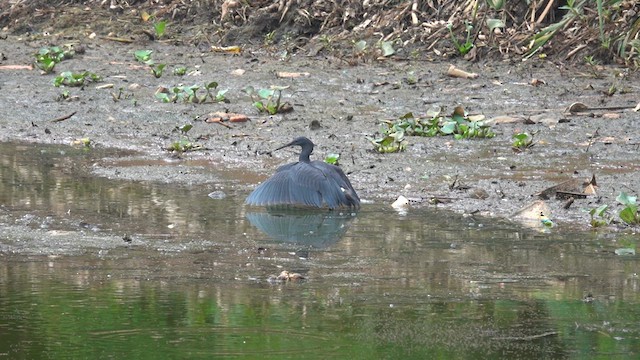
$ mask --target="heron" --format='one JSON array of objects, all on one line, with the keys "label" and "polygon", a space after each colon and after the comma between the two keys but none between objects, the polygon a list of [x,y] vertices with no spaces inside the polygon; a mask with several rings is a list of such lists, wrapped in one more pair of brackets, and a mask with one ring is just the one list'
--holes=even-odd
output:
[{"label": "heron", "polygon": [[340,167],[321,161],[310,161],[310,155],[313,151],[314,145],[312,141],[305,137],[298,137],[289,143],[276,149],[277,150],[300,145],[301,151],[298,162],[283,165],[276,170],[275,174],[258,186],[247,198],[245,203],[251,205],[273,207],[285,206],[334,209],[343,208],[359,209],[360,205],[360,200],[349,180]]}]

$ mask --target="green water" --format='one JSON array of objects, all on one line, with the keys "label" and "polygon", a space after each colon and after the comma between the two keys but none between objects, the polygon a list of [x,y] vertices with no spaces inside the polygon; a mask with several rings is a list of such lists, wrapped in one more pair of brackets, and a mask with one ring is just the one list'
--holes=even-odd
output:
[{"label": "green water", "polygon": [[[640,353],[640,303],[637,256],[616,256],[614,249],[634,245],[635,235],[566,232],[561,224],[548,233],[524,228],[517,224],[462,217],[434,209],[413,210],[404,216],[383,205],[366,204],[358,214],[275,214],[272,225],[281,234],[268,233],[242,203],[246,192],[226,183],[227,198],[215,201],[206,195],[222,185],[172,186],[151,183],[110,180],[85,176],[84,164],[92,164],[97,153],[65,148],[4,144],[0,148],[0,357],[14,359],[67,358],[137,358],[408,359],[636,359]],[[302,274],[304,281],[278,282],[269,279],[283,270]]]}]

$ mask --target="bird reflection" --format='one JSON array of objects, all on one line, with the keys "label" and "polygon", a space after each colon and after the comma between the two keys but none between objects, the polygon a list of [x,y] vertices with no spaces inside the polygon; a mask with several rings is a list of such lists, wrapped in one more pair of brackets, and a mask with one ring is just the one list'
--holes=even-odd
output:
[{"label": "bird reflection", "polygon": [[247,213],[246,216],[251,224],[270,237],[274,240],[319,248],[329,247],[339,241],[345,234],[351,222],[355,217],[355,213],[347,212],[323,211],[311,210],[289,209],[284,208],[280,209],[271,208],[263,212],[255,212]]}]

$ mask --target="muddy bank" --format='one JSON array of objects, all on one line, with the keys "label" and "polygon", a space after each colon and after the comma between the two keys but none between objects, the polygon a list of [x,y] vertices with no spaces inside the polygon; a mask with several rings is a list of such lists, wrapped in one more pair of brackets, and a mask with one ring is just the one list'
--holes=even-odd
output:
[{"label": "muddy bank", "polygon": [[[598,195],[576,200],[569,209],[562,209],[563,201],[548,200],[552,216],[557,222],[587,228],[590,208],[609,203],[615,212],[618,192],[637,193],[638,148],[640,132],[635,124],[638,114],[630,109],[587,111],[577,115],[564,112],[569,105],[577,101],[593,107],[634,107],[638,102],[638,75],[617,67],[566,70],[544,60],[500,63],[456,63],[459,67],[481,74],[477,79],[460,79],[446,76],[447,63],[420,61],[388,61],[352,67],[339,59],[292,55],[283,59],[276,54],[248,51],[235,55],[153,43],[138,46],[93,39],[83,44],[86,51],[58,64],[53,75],[42,75],[36,70],[1,70],[3,96],[0,100],[4,112],[0,118],[1,140],[70,144],[78,139],[89,138],[93,147],[135,150],[137,154],[125,159],[106,159],[93,165],[92,173],[115,178],[195,184],[213,181],[219,169],[232,169],[240,184],[228,195],[242,197],[261,179],[272,173],[278,165],[295,160],[294,151],[268,152],[298,136],[305,135],[318,144],[313,156],[320,159],[330,153],[340,153],[342,166],[362,198],[385,207],[401,194],[409,198],[414,206],[429,206],[435,196],[448,201],[436,205],[459,212],[508,218],[521,207],[536,199],[534,194],[560,181],[597,177]],[[377,154],[367,137],[376,137],[381,121],[396,119],[409,111],[421,116],[434,106],[449,112],[459,105],[469,112],[492,118],[507,115],[521,120],[491,126],[497,136],[491,139],[455,140],[450,137],[410,137],[405,153]],[[204,84],[216,80],[220,89],[229,89],[226,103],[162,103],[153,95],[159,86],[171,88],[181,85]],[[258,89],[286,85],[283,99],[293,105],[293,112],[271,116],[260,115],[242,90],[250,85]],[[7,58],[2,64],[28,65],[43,42],[31,42],[11,35],[0,42],[0,50]],[[90,71],[103,77],[103,81],[80,88],[57,88],[52,85],[53,78],[63,71]],[[184,137],[175,127],[186,124],[194,125],[187,138],[206,149],[176,156],[164,149]],[[156,79],[147,68],[134,60],[133,51],[151,48],[155,62],[168,64],[164,75]],[[219,111],[246,114],[251,120],[245,123],[218,124],[201,121],[209,113]],[[521,132],[535,133],[535,146],[520,154],[512,151],[512,135]],[[192,160],[205,167],[195,171],[181,171],[180,164]],[[187,66],[188,74],[183,77],[170,74],[174,66]],[[297,78],[280,78],[276,72],[304,73]],[[149,160],[148,166],[129,166],[138,159]],[[614,84],[619,90],[612,96],[603,95]],[[175,167],[156,166],[160,160],[179,165]],[[68,91],[70,100],[60,100],[61,92]],[[73,113],[67,120],[55,122],[51,121]],[[316,120],[321,126],[309,126]],[[97,88],[108,83],[113,87]]]}]

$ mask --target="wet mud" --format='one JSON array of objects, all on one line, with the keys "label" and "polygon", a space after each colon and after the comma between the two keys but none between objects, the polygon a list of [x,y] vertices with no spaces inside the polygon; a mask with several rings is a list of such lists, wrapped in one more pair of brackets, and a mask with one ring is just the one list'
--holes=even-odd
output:
[{"label": "wet mud", "polygon": [[[608,203],[615,210],[618,192],[637,193],[637,171],[640,167],[640,131],[635,123],[639,114],[631,109],[638,103],[638,75],[618,67],[569,69],[537,58],[526,62],[486,63],[456,63],[458,67],[480,74],[476,80],[447,77],[448,63],[391,60],[352,66],[339,59],[293,55],[281,60],[276,53],[246,51],[238,55],[157,43],[134,45],[97,40],[84,43],[85,52],[58,64],[53,75],[42,75],[36,70],[2,70],[2,141],[70,144],[87,137],[95,149],[122,149],[136,152],[97,159],[89,172],[113,179],[144,180],[194,185],[215,182],[216,174],[225,173],[236,180],[234,192],[228,195],[242,197],[281,164],[296,161],[295,151],[270,151],[297,136],[305,135],[317,144],[312,158],[322,158],[331,153],[340,153],[340,164],[365,202],[387,205],[401,195],[407,197],[413,207],[436,206],[460,213],[510,218],[519,209],[537,199],[536,194],[550,186],[570,179],[587,180],[596,175],[598,194],[577,200],[566,210],[564,200],[547,199],[550,217],[560,224],[587,229],[590,209]],[[396,119],[410,111],[419,117],[435,106],[449,112],[461,105],[467,112],[498,120],[491,126],[497,136],[491,139],[455,140],[451,137],[408,137],[409,145],[404,153],[376,154],[368,138],[376,138],[382,121]],[[226,103],[162,103],[153,95],[159,87],[210,83],[219,82],[219,89],[229,89]],[[293,112],[270,116],[259,114],[243,90],[247,85],[257,89],[284,85],[284,100],[293,105]],[[0,42],[0,50],[7,58],[2,64],[30,64],[42,41],[28,41],[10,35]],[[81,71],[98,73],[105,80],[79,88],[57,88],[52,85],[53,78],[62,71]],[[148,67],[134,61],[133,51],[143,48],[152,49],[155,62],[168,64],[164,76],[155,79]],[[243,123],[204,123],[209,113],[222,111],[248,115],[250,121]],[[512,151],[513,134],[522,132],[535,133],[535,145],[521,153]],[[165,148],[185,137],[205,150],[173,155]],[[624,109],[599,109],[572,114],[565,110],[576,101],[594,108],[620,107]],[[173,67],[186,66],[189,73],[183,77],[170,74]],[[194,125],[187,138],[175,128],[186,124]],[[277,72],[302,73],[298,78],[280,78]],[[613,83],[620,90],[611,97],[603,94]],[[69,90],[70,100],[60,100],[60,94]],[[51,121],[73,113],[64,121]],[[501,122],[507,116],[514,122]]]}]

